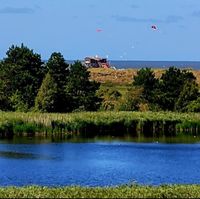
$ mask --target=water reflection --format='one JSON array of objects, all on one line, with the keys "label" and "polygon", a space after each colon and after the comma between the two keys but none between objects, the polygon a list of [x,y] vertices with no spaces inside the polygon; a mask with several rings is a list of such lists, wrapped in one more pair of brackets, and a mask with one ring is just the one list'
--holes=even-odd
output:
[{"label": "water reflection", "polygon": [[33,154],[25,153],[14,152],[10,151],[0,151],[0,157],[9,158],[19,159],[23,159],[27,158],[28,159],[34,159],[38,158]]},{"label": "water reflection", "polygon": [[0,158],[18,159],[26,159],[41,160],[53,160],[57,158],[53,157],[52,157],[44,155],[35,154],[31,153],[27,153],[12,151],[0,151]]},{"label": "water reflection", "polygon": [[200,143],[200,136],[183,135],[172,137],[168,137],[164,136],[160,137],[143,137],[145,136],[134,137],[130,135],[126,135],[126,136],[119,137],[113,136],[96,136],[92,138],[83,137],[77,136],[67,137],[69,136],[61,136],[63,137],[57,136],[46,136],[48,137],[42,136],[34,136],[30,137],[26,136],[13,136],[13,138],[7,139],[0,139],[0,144],[2,143],[17,144],[33,144],[62,143],[68,142],[69,143],[78,143],[99,142],[126,142],[147,143],[169,143],[167,144],[174,143],[186,143],[190,144],[195,143]]}]

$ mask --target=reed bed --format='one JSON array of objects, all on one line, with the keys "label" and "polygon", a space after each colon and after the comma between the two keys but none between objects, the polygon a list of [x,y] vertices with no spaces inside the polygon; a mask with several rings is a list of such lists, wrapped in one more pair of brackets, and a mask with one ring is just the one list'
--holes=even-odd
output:
[{"label": "reed bed", "polygon": [[126,185],[123,186],[113,187],[73,187],[75,186],[67,187],[41,187],[37,186],[17,187],[8,187],[0,188],[0,198],[200,198],[200,185],[174,185],[152,186]]},{"label": "reed bed", "polygon": [[106,135],[120,136],[126,134],[134,136],[144,135],[145,136],[160,136],[164,135],[169,136],[174,136],[185,133],[193,135],[200,135],[200,113],[185,113],[163,112],[120,112],[109,111],[105,112],[85,112],[61,114],[59,113],[38,113],[4,112],[0,112],[0,137],[10,134],[20,134],[27,133],[31,134],[38,133],[53,134],[60,133],[70,135],[77,135],[89,137],[93,136]]}]

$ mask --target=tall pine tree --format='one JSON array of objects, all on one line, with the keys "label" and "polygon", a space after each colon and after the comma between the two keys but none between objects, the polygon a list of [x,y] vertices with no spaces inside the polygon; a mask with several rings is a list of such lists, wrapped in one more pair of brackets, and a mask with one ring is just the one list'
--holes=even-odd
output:
[{"label": "tall pine tree", "polygon": [[89,78],[89,72],[85,66],[83,66],[81,62],[77,61],[72,65],[71,66],[69,75],[66,88],[65,90],[67,95],[69,99],[70,97],[70,102],[71,110],[90,111],[94,111],[98,109],[100,104],[100,99],[96,96],[96,92],[99,88],[100,84],[94,81],[90,81]]},{"label": "tall pine tree", "polygon": [[54,52],[50,57],[46,65],[48,72],[44,80],[43,81],[35,101],[36,110],[38,110],[44,112],[65,112],[69,111],[70,107],[69,108],[68,100],[66,97],[65,92],[65,88],[67,81],[67,80],[69,73],[69,65],[65,62],[64,58],[61,53]]}]

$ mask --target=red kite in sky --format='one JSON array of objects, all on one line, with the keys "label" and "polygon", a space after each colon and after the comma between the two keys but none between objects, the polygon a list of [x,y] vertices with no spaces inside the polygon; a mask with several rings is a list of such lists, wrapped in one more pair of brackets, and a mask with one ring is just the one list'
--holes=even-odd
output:
[{"label": "red kite in sky", "polygon": [[96,29],[96,32],[102,32],[102,29]]}]

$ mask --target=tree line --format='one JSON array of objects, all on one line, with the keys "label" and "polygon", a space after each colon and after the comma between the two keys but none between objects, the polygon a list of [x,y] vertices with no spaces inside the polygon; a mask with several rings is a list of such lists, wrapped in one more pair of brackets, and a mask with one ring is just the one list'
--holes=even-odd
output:
[{"label": "tree line", "polygon": [[62,54],[58,52],[52,53],[47,63],[43,63],[39,54],[35,53],[30,49],[22,44],[20,47],[12,45],[6,53],[7,56],[0,62],[0,110],[9,111],[30,111],[53,112],[68,112],[81,110],[88,111],[93,111],[97,110],[100,104],[100,100],[95,94],[101,84],[93,81],[89,81],[89,73],[85,67],[78,61],[71,65],[67,64]]},{"label": "tree line", "polygon": [[151,69],[147,68],[139,70],[134,78],[133,85],[143,88],[141,100],[146,101],[153,110],[164,110],[173,111],[188,112],[192,111],[193,112],[197,112],[200,110],[200,106],[199,102],[200,102],[199,88],[197,83],[196,78],[193,73],[186,70],[181,70],[175,67],[171,67],[165,71],[159,79],[155,78],[155,74]]},{"label": "tree line", "polygon": [[192,72],[185,70],[181,70],[175,67],[170,67],[164,72],[160,78],[156,78],[152,68],[143,68],[137,71],[137,75],[133,77],[133,82],[125,94],[122,95],[116,88],[108,89],[101,87],[100,83],[90,80],[90,74],[86,67],[79,61],[77,61],[70,65],[66,62],[62,54],[58,52],[53,52],[46,63],[41,60],[41,56],[22,44],[20,46],[11,46],[6,53],[6,57],[0,62],[0,110],[7,111],[22,111],[59,112],[86,111],[109,110],[113,110],[132,111],[137,110],[142,111],[147,110],[158,111],[162,110],[186,112],[196,112],[200,111],[200,99],[199,90],[195,77]]},{"label": "tree line", "polygon": [[123,95],[115,89],[107,89],[100,91],[98,91],[100,96],[103,96],[104,99],[101,106],[104,109],[108,110],[131,111],[165,111],[188,112],[200,112],[200,98],[199,87],[196,81],[196,78],[193,73],[187,70],[182,70],[178,68],[174,67],[169,67],[161,76],[160,78],[156,78],[154,71],[150,68],[141,68],[133,78],[132,85],[128,88],[127,92]]}]

